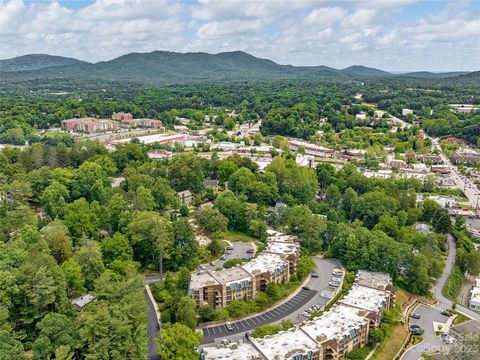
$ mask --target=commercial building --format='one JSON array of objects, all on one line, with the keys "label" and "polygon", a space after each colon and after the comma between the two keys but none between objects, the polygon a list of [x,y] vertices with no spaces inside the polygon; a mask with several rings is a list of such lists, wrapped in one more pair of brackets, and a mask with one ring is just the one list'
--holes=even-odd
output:
[{"label": "commercial building", "polygon": [[296,151],[300,148],[304,148],[305,150],[305,154],[314,156],[323,157],[330,157],[334,152],[334,150],[313,144],[310,143],[305,141],[293,139],[289,141],[290,146],[291,150]]},{"label": "commercial building", "polygon": [[[155,143],[162,144],[166,144],[178,142],[183,143],[184,139],[185,139],[185,135],[179,134],[156,134],[154,135],[140,136],[136,138],[143,144],[151,144]],[[111,141],[112,144],[127,143],[131,142],[132,138],[127,138],[123,139]]]},{"label": "commercial building", "polygon": [[65,130],[76,132],[93,133],[97,133],[109,131],[113,131],[118,130],[118,122],[108,119],[99,119],[88,117],[84,118],[78,118],[63,120],[61,122],[61,128]]},{"label": "commercial building", "polygon": [[476,164],[476,163],[480,161],[480,154],[476,152],[472,151],[466,152],[468,151],[456,151],[452,156],[452,162],[455,164],[460,164],[462,163],[466,165],[472,166]]}]

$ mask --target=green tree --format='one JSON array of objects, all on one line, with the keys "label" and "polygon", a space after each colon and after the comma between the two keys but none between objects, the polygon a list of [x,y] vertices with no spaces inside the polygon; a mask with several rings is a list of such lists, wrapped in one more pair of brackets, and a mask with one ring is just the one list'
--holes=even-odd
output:
[{"label": "green tree", "polygon": [[68,234],[68,229],[60,220],[56,219],[47,225],[40,231],[47,242],[50,248],[50,252],[57,262],[59,264],[61,264],[69,259],[72,255],[72,242]]},{"label": "green tree", "polygon": [[66,204],[69,198],[69,193],[68,188],[54,179],[51,184],[46,188],[41,197],[40,200],[41,203],[48,215],[53,218],[57,217],[62,217],[63,215]]},{"label": "green tree", "polygon": [[160,331],[160,336],[156,341],[158,348],[158,352],[162,359],[167,360],[176,360],[180,359],[185,360],[197,360],[198,356],[197,349],[200,344],[202,338],[202,334],[193,330],[182,324],[178,323],[173,324],[165,323]]},{"label": "green tree", "polygon": [[94,281],[104,272],[105,268],[102,260],[102,256],[101,252],[100,247],[96,241],[89,240],[86,244],[78,249],[75,253],[73,258],[77,264],[81,267],[83,276],[85,280],[85,285],[88,290],[92,290],[94,287]]},{"label": "green tree", "polygon": [[176,321],[188,327],[193,330],[195,330],[197,324],[196,313],[196,305],[194,300],[190,297],[185,296],[180,298],[177,302],[175,306],[175,315]]},{"label": "green tree", "polygon": [[216,208],[212,206],[204,206],[197,215],[197,219],[199,223],[204,229],[210,233],[213,233],[218,231],[222,231],[222,232],[226,231],[228,224],[228,219]]},{"label": "green tree", "polygon": [[72,236],[77,239],[84,235],[87,236],[93,236],[97,235],[99,218],[92,205],[87,202],[84,198],[80,198],[67,205],[65,209],[65,213],[64,222],[67,226]]},{"label": "green tree", "polygon": [[131,260],[133,255],[133,250],[127,237],[117,231],[113,236],[103,239],[100,246],[103,260],[106,265],[110,264],[113,261],[118,259],[124,261]]},{"label": "green tree", "polygon": [[172,266],[175,270],[182,266],[184,267],[193,269],[197,262],[198,243],[196,239],[191,226],[187,220],[183,219],[180,219],[172,223],[174,237],[172,250],[171,253]]},{"label": "green tree", "polygon": [[169,250],[173,241],[173,232],[172,227],[168,220],[158,214],[159,213],[146,211],[137,214],[128,226],[127,231],[130,236],[133,246],[137,245],[137,249],[141,248],[147,250],[147,254],[143,252],[139,254],[137,250],[137,257],[145,263],[146,263],[148,258],[151,262],[157,257],[156,254],[158,254],[160,276],[163,277],[163,261],[164,253]]},{"label": "green tree", "polygon": [[85,284],[85,280],[83,275],[81,266],[72,259],[69,259],[62,264],[61,268],[64,274],[67,287],[67,292],[68,296],[73,297],[82,294],[86,291]]},{"label": "green tree", "polygon": [[76,331],[72,320],[63,314],[53,313],[49,313],[37,324],[37,328],[39,331],[39,335],[33,345],[33,349],[34,359],[48,359],[52,357],[60,346],[68,346],[73,348],[76,341]]}]

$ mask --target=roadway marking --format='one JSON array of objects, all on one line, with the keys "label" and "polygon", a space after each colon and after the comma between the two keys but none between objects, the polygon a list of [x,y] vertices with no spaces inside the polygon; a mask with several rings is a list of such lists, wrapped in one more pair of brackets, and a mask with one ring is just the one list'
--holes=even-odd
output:
[{"label": "roadway marking", "polygon": [[209,330],[207,327],[206,329],[203,330],[207,333],[207,337],[208,336],[210,335]]},{"label": "roadway marking", "polygon": [[212,328],[214,334],[216,334],[215,327]]},{"label": "roadway marking", "polygon": [[248,319],[245,320],[248,325],[251,326],[251,325],[248,321]]}]

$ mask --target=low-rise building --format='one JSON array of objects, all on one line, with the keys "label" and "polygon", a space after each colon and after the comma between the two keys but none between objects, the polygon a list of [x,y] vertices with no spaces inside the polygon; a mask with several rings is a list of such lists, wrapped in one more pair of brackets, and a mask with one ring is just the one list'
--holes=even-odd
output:
[{"label": "low-rise building", "polygon": [[413,114],[413,110],[407,108],[403,108],[405,109],[402,109],[402,116],[406,116],[410,114]]},{"label": "low-rise building", "polygon": [[473,112],[478,108],[475,108],[475,106],[471,104],[450,104],[449,106],[452,111],[456,112],[467,113]]},{"label": "low-rise building", "polygon": [[314,156],[323,157],[331,157],[331,156],[334,152],[334,150],[313,144],[310,143],[302,140],[293,139],[289,141],[289,142],[291,150],[296,151],[300,148],[304,148],[305,150],[305,154]]},{"label": "low-rise building", "polygon": [[464,164],[470,166],[472,166],[480,162],[480,154],[474,151],[456,151],[452,156],[451,161],[455,164]]},{"label": "low-rise building", "polygon": [[72,300],[71,302],[74,307],[78,309],[82,309],[83,308],[95,299],[95,297],[94,296],[90,294],[86,294],[73,299]]},{"label": "low-rise building", "polygon": [[267,360],[320,360],[320,350],[315,341],[308,336],[302,331],[294,327],[295,328],[280,332],[277,334],[268,336],[258,339],[252,339],[252,343]]},{"label": "low-rise building", "polygon": [[385,111],[379,110],[375,110],[374,113],[374,117],[377,118],[382,118],[385,113]]},{"label": "low-rise building", "polygon": [[177,195],[180,199],[183,205],[188,205],[192,202],[193,198],[193,194],[188,190],[183,191],[179,192],[178,191]]},{"label": "low-rise building", "polygon": [[299,328],[311,338],[317,342],[320,349],[321,359],[343,359],[346,354],[356,348],[364,346],[368,342],[369,324],[369,320],[364,316],[368,313],[364,310],[361,310],[346,306],[339,305],[315,319],[306,322]]}]

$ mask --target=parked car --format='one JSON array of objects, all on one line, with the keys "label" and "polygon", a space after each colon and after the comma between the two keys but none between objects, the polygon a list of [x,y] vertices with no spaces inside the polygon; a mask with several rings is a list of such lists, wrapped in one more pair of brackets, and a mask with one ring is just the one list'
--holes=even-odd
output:
[{"label": "parked car", "polygon": [[226,257],[225,256],[221,256],[220,259],[220,260],[225,261],[226,259]]},{"label": "parked car", "polygon": [[228,332],[229,331],[233,331],[234,329],[231,323],[227,322],[225,325],[225,326]]},{"label": "parked car", "polygon": [[301,288],[303,289],[301,290],[310,291],[311,291],[311,288],[307,286],[305,286]]},{"label": "parked car", "polygon": [[254,249],[253,248],[249,248],[249,250],[248,248],[246,252],[250,254],[250,253],[254,253]]},{"label": "parked car", "polygon": [[304,311],[303,313],[302,311],[302,316],[307,317],[311,316],[310,315],[308,312]]},{"label": "parked car", "polygon": [[444,310],[441,312],[441,316],[442,315],[449,317],[451,316],[450,312],[448,310]]},{"label": "parked car", "polygon": [[215,266],[216,264],[214,261],[210,263],[211,266]]},{"label": "parked car", "polygon": [[338,276],[342,276],[343,275],[343,271],[339,270],[333,270],[332,273],[332,275]]},{"label": "parked car", "polygon": [[335,287],[339,287],[340,285],[340,283],[339,282],[331,281],[329,284],[330,286]]},{"label": "parked car", "polygon": [[205,266],[201,265],[200,264],[200,269],[203,270],[205,270]]},{"label": "parked car", "polygon": [[229,251],[234,250],[234,247],[233,246],[229,246],[225,249],[227,250],[231,250]]},{"label": "parked car", "polygon": [[421,315],[419,314],[415,313],[411,315],[411,318],[416,319],[420,319],[421,317]]},{"label": "parked car", "polygon": [[316,278],[320,277],[319,276],[317,273],[313,272],[311,275],[311,277]]}]

